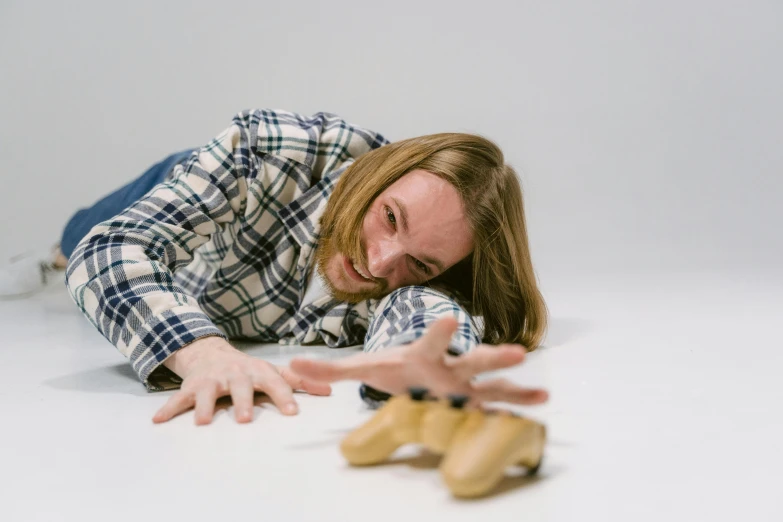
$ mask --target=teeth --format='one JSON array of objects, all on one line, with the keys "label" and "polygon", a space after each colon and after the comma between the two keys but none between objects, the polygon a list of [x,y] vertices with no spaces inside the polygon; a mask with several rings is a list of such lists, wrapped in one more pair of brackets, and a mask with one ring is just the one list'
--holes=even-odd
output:
[{"label": "teeth", "polygon": [[356,263],[353,263],[353,267],[360,275],[366,279],[371,280],[371,278],[365,273],[363,271]]}]

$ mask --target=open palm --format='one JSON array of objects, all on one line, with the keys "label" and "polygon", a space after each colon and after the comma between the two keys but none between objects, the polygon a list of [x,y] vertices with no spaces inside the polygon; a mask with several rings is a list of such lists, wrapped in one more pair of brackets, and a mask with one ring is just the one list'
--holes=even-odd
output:
[{"label": "open palm", "polygon": [[480,373],[510,367],[521,363],[525,357],[525,348],[519,345],[506,344],[496,346],[483,344],[466,354],[455,357],[447,354],[449,342],[458,325],[454,318],[443,318],[434,323],[421,338],[411,343],[373,353],[363,353],[336,361],[324,361],[296,358],[291,361],[291,369],[304,378],[327,383],[345,380],[358,380],[376,389],[393,395],[404,393],[411,387],[425,387],[433,397],[445,397],[450,394],[460,394],[469,396],[472,402],[498,401],[526,405],[543,403],[549,398],[546,390],[521,387],[505,379],[475,381],[474,377]]}]

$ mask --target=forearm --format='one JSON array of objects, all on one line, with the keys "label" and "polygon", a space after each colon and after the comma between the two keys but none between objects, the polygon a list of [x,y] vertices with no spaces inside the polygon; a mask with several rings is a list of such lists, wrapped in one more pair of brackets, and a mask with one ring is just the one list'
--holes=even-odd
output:
[{"label": "forearm", "polygon": [[204,337],[224,335],[201,309],[196,299],[177,284],[174,273],[193,259],[193,253],[219,231],[223,223],[235,220],[234,208],[242,207],[241,194],[236,192],[236,170],[224,169],[220,173],[208,172],[200,162],[189,163],[187,171],[179,173],[173,180],[160,185],[152,192],[111,220],[98,225],[79,243],[70,258],[66,273],[66,285],[74,301],[88,319],[131,363],[143,384],[162,362],[184,346]]},{"label": "forearm", "polygon": [[460,305],[455,296],[449,294],[444,291],[422,286],[410,286],[396,290],[381,300],[373,315],[365,340],[364,352],[373,352],[404,344],[408,344],[422,337],[431,324],[443,317],[454,317],[458,323],[457,329],[449,344],[449,352],[455,355],[467,352],[480,343],[481,335],[480,329],[465,309]]}]

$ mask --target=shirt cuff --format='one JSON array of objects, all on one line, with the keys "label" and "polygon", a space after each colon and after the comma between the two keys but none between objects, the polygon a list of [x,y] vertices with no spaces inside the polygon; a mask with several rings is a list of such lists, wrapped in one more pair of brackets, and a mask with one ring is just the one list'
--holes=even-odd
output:
[{"label": "shirt cuff", "polygon": [[134,338],[135,349],[130,355],[131,365],[141,381],[149,391],[160,391],[179,387],[181,380],[162,363],[178,350],[201,338],[217,336],[227,340],[227,336],[202,312],[189,306],[172,309],[162,313],[149,320]]}]

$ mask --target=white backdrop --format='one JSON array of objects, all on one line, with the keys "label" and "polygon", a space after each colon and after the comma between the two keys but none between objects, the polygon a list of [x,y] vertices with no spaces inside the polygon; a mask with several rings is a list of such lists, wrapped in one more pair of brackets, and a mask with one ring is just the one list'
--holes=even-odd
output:
[{"label": "white backdrop", "polygon": [[172,151],[202,144],[222,130],[238,110],[260,106],[306,112],[330,111],[381,132],[391,140],[437,131],[471,131],[496,139],[524,180],[534,259],[541,277],[570,272],[663,269],[681,271],[770,268],[779,264],[783,157],[783,57],[783,3],[778,1],[548,2],[428,2],[424,1],[236,2],[25,2],[4,0],[0,6],[0,135],[2,190],[0,194],[0,253],[8,255],[55,242],[64,222],[77,207],[86,205],[135,176]]},{"label": "white backdrop", "polygon": [[[289,420],[258,406],[254,423],[238,427],[226,408],[211,427],[194,429],[192,413],[156,427],[149,420],[168,395],[146,393],[121,355],[83,319],[61,285],[24,301],[0,301],[0,405],[5,429],[0,430],[0,484],[0,520],[138,520],[142,519],[233,520],[255,513],[270,520],[395,520],[544,520],[548,521],[783,520],[779,490],[783,433],[783,363],[778,324],[783,314],[783,209],[783,1],[425,1],[114,1],[32,2],[0,0],[0,256],[53,244],[71,213],[128,181],[171,152],[204,143],[224,129],[239,110],[257,107],[334,112],[395,139],[439,131],[474,131],[495,139],[522,175],[535,262],[552,316],[544,347],[505,375],[515,381],[552,390],[551,402],[530,412],[546,423],[550,440],[540,480],[477,504],[449,501],[435,471],[396,466],[353,473],[335,451],[339,437],[366,416],[353,384],[341,382],[330,399],[301,396],[302,415]],[[296,353],[335,358],[351,352],[272,345],[253,347],[252,354],[281,364]],[[279,466],[283,471],[271,481],[264,470]]]}]

